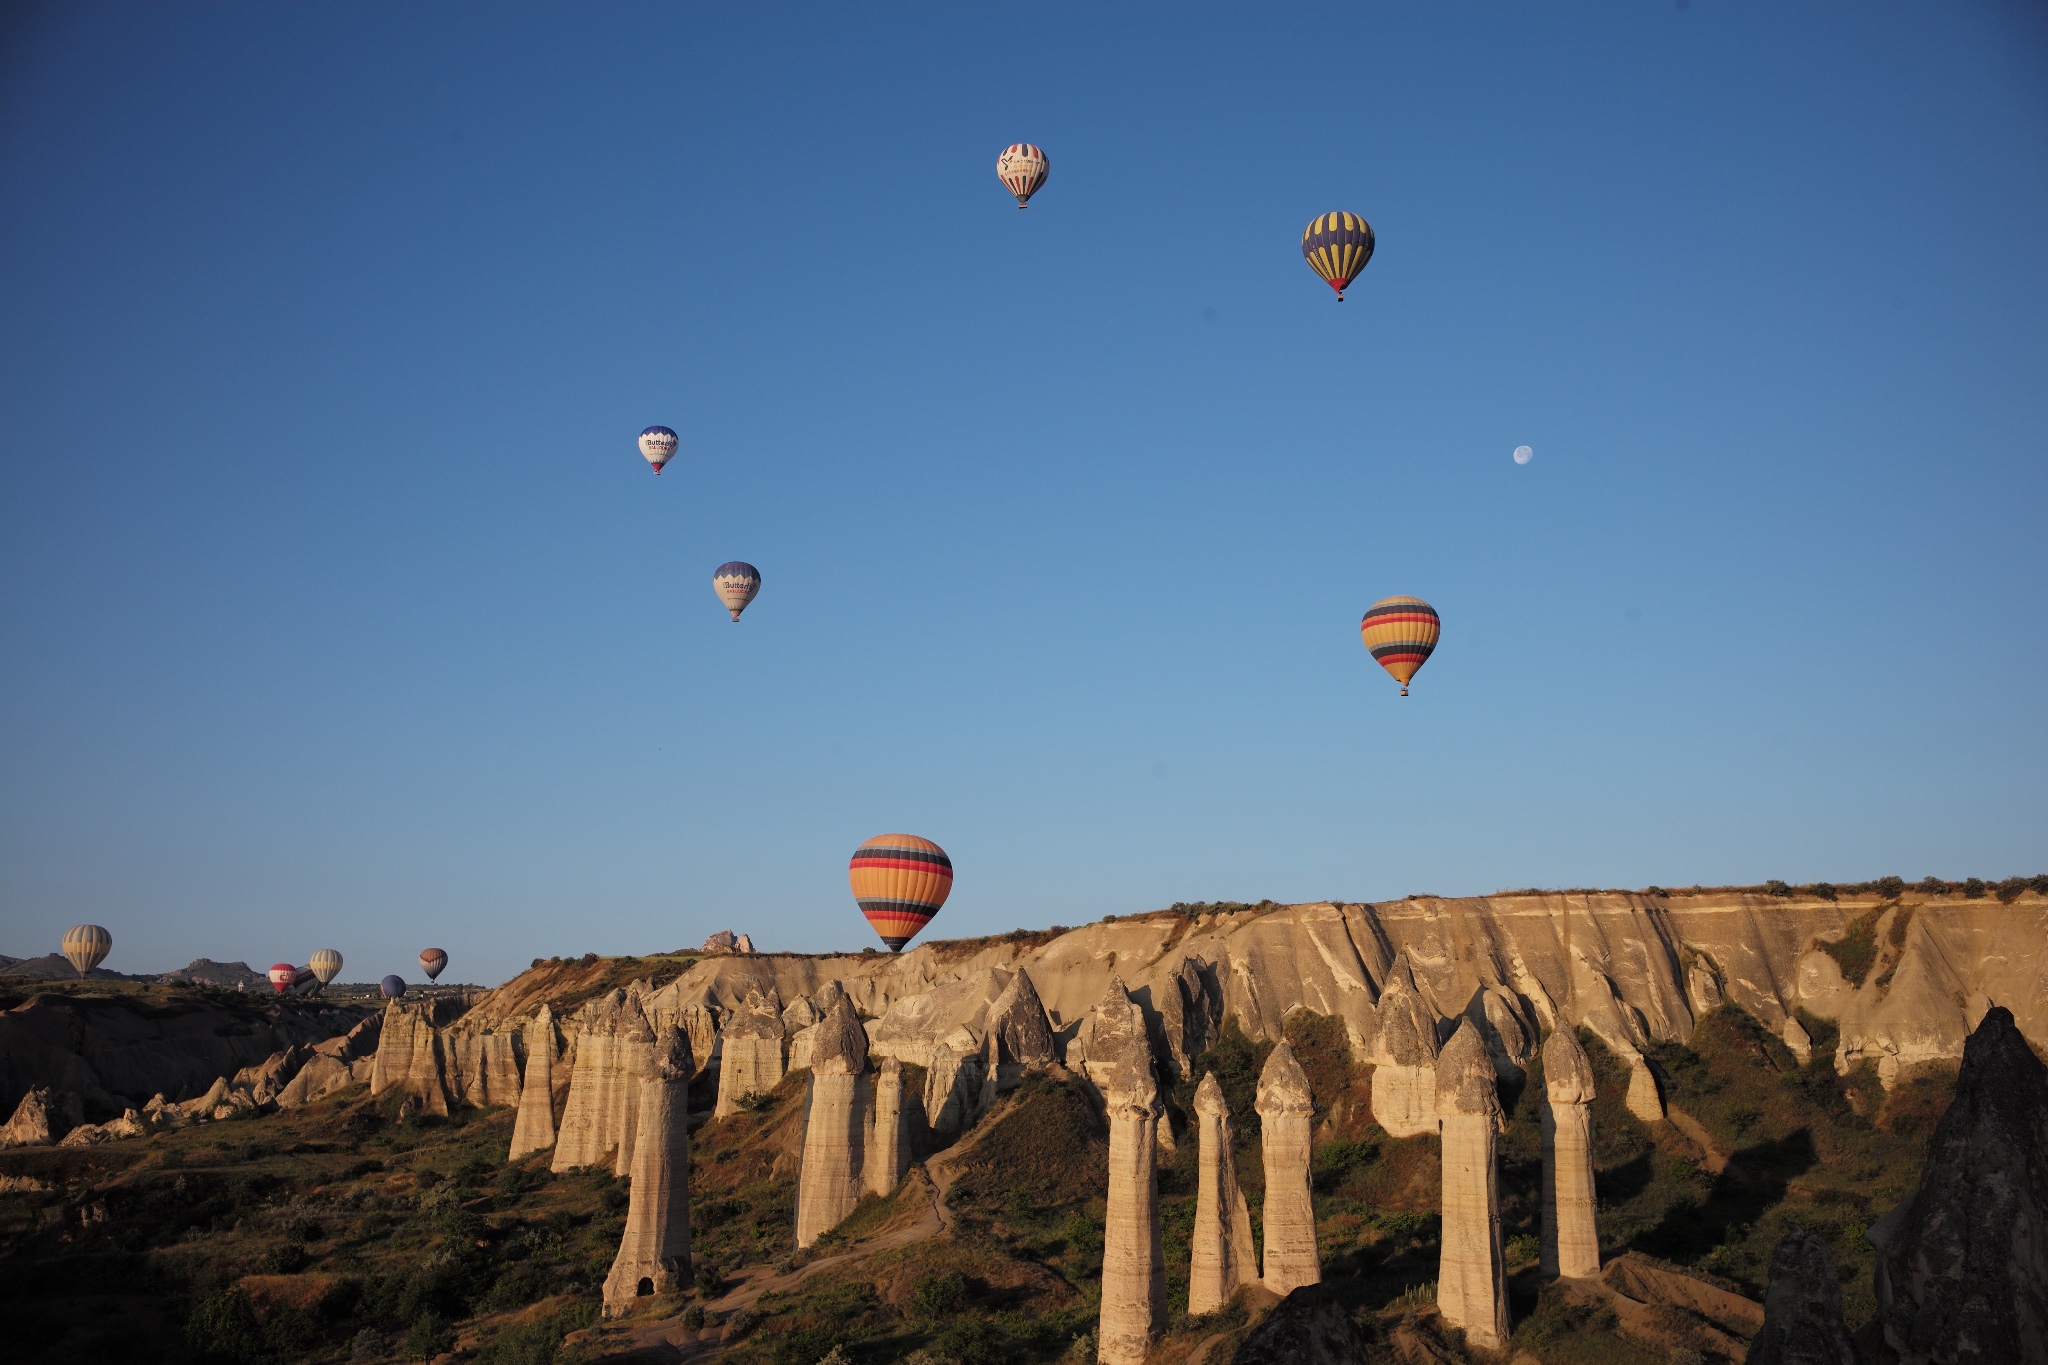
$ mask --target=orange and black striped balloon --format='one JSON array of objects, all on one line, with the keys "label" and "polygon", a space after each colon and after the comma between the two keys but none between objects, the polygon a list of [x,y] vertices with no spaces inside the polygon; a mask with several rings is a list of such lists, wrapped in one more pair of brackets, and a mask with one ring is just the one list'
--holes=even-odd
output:
[{"label": "orange and black striped balloon", "polygon": [[1365,614],[1361,624],[1362,639],[1375,660],[1401,684],[1401,696],[1408,695],[1408,683],[1434,650],[1440,636],[1440,620],[1434,608],[1419,598],[1396,595],[1375,603]]},{"label": "orange and black striped balloon", "polygon": [[868,840],[856,850],[849,864],[849,881],[853,895],[873,930],[896,953],[938,913],[952,889],[953,871],[949,856],[936,843],[910,834],[886,834]]}]

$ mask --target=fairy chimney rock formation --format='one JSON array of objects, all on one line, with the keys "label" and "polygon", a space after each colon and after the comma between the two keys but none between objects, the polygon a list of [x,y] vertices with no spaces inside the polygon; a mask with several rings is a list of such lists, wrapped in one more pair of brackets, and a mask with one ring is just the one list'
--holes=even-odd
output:
[{"label": "fairy chimney rock formation", "polygon": [[1371,1102],[1374,1119],[1395,1137],[1413,1137],[1437,1131],[1435,1100],[1437,1049],[1434,1013],[1417,991],[1404,950],[1395,956],[1378,1004],[1379,1026],[1374,1039]]},{"label": "fairy chimney rock formation", "polygon": [[779,1001],[772,991],[765,997],[757,990],[750,991],[743,1006],[727,1021],[721,1034],[721,1057],[714,1117],[725,1117],[739,1110],[742,1101],[750,1096],[766,1096],[779,1085],[785,1073],[785,1030]]},{"label": "fairy chimney rock formation", "polygon": [[1638,1055],[1631,1060],[1629,1082],[1625,1103],[1631,1113],[1645,1123],[1653,1123],[1665,1119],[1664,1106],[1655,1079],[1643,1057]]},{"label": "fairy chimney rock formation", "polygon": [[1833,1255],[1825,1241],[1794,1224],[1774,1248],[1764,1306],[1764,1320],[1748,1351],[1744,1365],[1859,1365],[1845,1322],[1840,1284]]},{"label": "fairy chimney rock formation", "polygon": [[1166,1294],[1155,1163],[1158,1121],[1164,1110],[1142,1011],[1130,998],[1120,978],[1113,976],[1103,999],[1095,1006],[1095,1048],[1089,1060],[1090,1074],[1104,1094],[1109,1125],[1108,1182],[1101,1302],[1097,1336],[1099,1361],[1107,1365],[1141,1365],[1165,1318]]},{"label": "fairy chimney rock formation", "polygon": [[554,1145],[556,1134],[553,1112],[552,1066],[555,1049],[555,1030],[551,1008],[543,1003],[528,1028],[526,1040],[526,1063],[513,1134],[507,1160],[513,1162]]},{"label": "fairy chimney rock formation", "polygon": [[988,1007],[987,1036],[992,1049],[990,1081],[999,1092],[1015,1088],[1026,1070],[1045,1067],[1057,1060],[1055,1038],[1041,1000],[1028,973],[1021,969],[1014,971],[1002,991]]},{"label": "fairy chimney rock formation", "polygon": [[616,989],[584,1005],[575,1016],[576,1040],[569,1092],[559,1126],[551,1170],[561,1172],[581,1166],[610,1165],[620,1175],[629,1170],[641,1085],[653,1076],[654,1039],[639,1002],[645,994]]},{"label": "fairy chimney rock formation", "polygon": [[1954,1099],[1935,1129],[1918,1190],[1870,1229],[1869,1240],[1879,1246],[1874,1286],[1885,1339],[1909,1365],[2008,1362],[2037,1365],[2048,1362],[2048,1069],[2034,1054],[2007,1008],[1992,1007],[1966,1041]]},{"label": "fairy chimney rock formation", "polygon": [[904,1104],[904,1081],[900,1061],[892,1056],[882,1059],[875,1076],[872,1126],[863,1163],[866,1189],[883,1197],[893,1193],[909,1165],[911,1156],[909,1117]]},{"label": "fairy chimney rock formation", "polygon": [[1308,1081],[1289,1045],[1283,1040],[1276,1045],[1263,1068],[1258,1084],[1255,1107],[1261,1121],[1265,1190],[1263,1216],[1264,1268],[1263,1281],[1267,1289],[1281,1297],[1303,1285],[1319,1283],[1321,1279],[1310,1187],[1310,1128],[1313,1106]]},{"label": "fairy chimney rock formation", "polygon": [[1555,1030],[1542,1049],[1546,1097],[1540,1117],[1543,1170],[1540,1263],[1544,1275],[1573,1277],[1596,1277],[1600,1270],[1595,1193],[1590,1134],[1590,1105],[1595,1096],[1593,1070],[1570,1025]]},{"label": "fairy chimney rock formation", "polygon": [[1197,1089],[1193,1105],[1199,1122],[1198,1189],[1192,1244],[1188,1311],[1192,1316],[1216,1312],[1230,1301],[1241,1286],[1255,1281],[1255,1255],[1247,1203],[1237,1184],[1232,1146],[1231,1109],[1213,1073],[1206,1073]]},{"label": "fairy chimney rock formation", "polygon": [[1803,1066],[1810,1061],[1812,1051],[1811,1036],[1794,1015],[1788,1015],[1781,1031],[1782,1040]]},{"label": "fairy chimney rock formation", "polygon": [[690,1236],[688,1126],[688,1084],[695,1069],[687,1036],[672,1024],[664,1027],[655,1047],[654,1074],[640,1085],[626,1224],[620,1247],[603,1287],[604,1315],[614,1318],[629,1310],[637,1298],[675,1291],[690,1280]]},{"label": "fairy chimney rock formation", "polygon": [[1493,1351],[1505,1346],[1509,1328],[1496,1159],[1496,1138],[1503,1125],[1495,1069],[1479,1032],[1468,1018],[1460,1026],[1437,1060],[1436,1110],[1441,1124],[1442,1162],[1442,1243],[1436,1304],[1447,1324],[1464,1330],[1468,1342]]},{"label": "fairy chimney rock formation", "polygon": [[816,1028],[810,1060],[810,1101],[799,1174],[796,1228],[797,1246],[808,1247],[852,1212],[862,1193],[862,1159],[867,1127],[867,1037],[849,999],[841,992]]}]

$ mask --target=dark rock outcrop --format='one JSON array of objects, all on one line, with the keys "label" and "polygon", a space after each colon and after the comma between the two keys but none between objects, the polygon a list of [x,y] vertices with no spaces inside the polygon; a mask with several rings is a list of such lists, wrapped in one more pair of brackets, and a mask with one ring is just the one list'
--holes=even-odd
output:
[{"label": "dark rock outcrop", "polygon": [[1919,1190],[1871,1229],[1870,1240],[1880,1247],[1874,1285],[1885,1339],[1911,1365],[2043,1365],[2048,1362],[2048,1069],[2032,1051],[2007,1008],[1993,1007],[1967,1039],[1954,1100],[1936,1129]]},{"label": "dark rock outcrop", "polygon": [[0,1111],[10,1111],[33,1085],[71,1091],[83,1101],[86,1119],[113,1118],[161,1093],[170,1102],[204,1094],[213,1083],[297,1045],[317,1043],[348,1032],[370,1012],[362,1008],[295,999],[167,999],[39,994],[0,1014]]},{"label": "dark rock outcrop", "polygon": [[1329,1285],[1312,1285],[1294,1289],[1246,1338],[1231,1358],[1231,1365],[1368,1365],[1367,1341]]},{"label": "dark rock outcrop", "polygon": [[1835,1260],[1825,1241],[1794,1224],[1772,1253],[1763,1324],[1746,1355],[1746,1365],[1858,1365],[1844,1317]]}]

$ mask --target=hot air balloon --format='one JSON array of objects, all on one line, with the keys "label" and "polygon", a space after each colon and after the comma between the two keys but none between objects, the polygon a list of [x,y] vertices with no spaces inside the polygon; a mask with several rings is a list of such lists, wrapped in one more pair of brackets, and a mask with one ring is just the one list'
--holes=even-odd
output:
[{"label": "hot air balloon", "polygon": [[286,993],[292,989],[299,970],[295,965],[287,963],[276,963],[269,968],[267,975],[275,991],[280,995]]},{"label": "hot air balloon", "polygon": [[338,951],[330,948],[317,949],[310,957],[308,966],[322,987],[330,983],[343,967],[343,957]]},{"label": "hot air balloon", "polygon": [[1401,696],[1408,696],[1408,683],[1434,650],[1440,635],[1440,620],[1435,609],[1419,598],[1396,595],[1375,603],[1364,616],[1361,623],[1361,637],[1376,661],[1401,684]]},{"label": "hot air balloon", "polygon": [[309,967],[295,967],[293,980],[291,984],[291,994],[310,994],[319,991],[321,984],[316,974]]},{"label": "hot air balloon", "polygon": [[848,865],[851,890],[866,919],[892,952],[897,952],[929,922],[944,904],[952,888],[953,872],[950,857],[935,843],[911,834],[885,834],[868,840],[857,849]]},{"label": "hot air balloon", "polygon": [[428,948],[421,952],[418,960],[423,971],[428,977],[430,981],[435,980],[448,963],[448,955],[444,950],[437,948]]},{"label": "hot air balloon", "polygon": [[407,987],[405,981],[400,977],[394,974],[382,978],[380,984],[380,991],[385,999],[396,999],[402,997],[406,992]]},{"label": "hot air balloon", "polygon": [[640,451],[653,468],[654,473],[658,476],[667,462],[672,458],[678,447],[679,439],[675,431],[665,426],[655,425],[644,429],[637,440]]},{"label": "hot air balloon", "polygon": [[742,612],[758,593],[762,581],[759,572],[753,565],[740,561],[729,561],[715,570],[713,583],[715,592],[729,611],[734,622],[738,621]]},{"label": "hot air balloon", "polygon": [[1025,208],[1029,200],[1045,182],[1049,169],[1049,160],[1043,150],[1032,144],[1018,143],[1006,148],[999,156],[997,166],[999,179],[1016,198],[1020,209]]},{"label": "hot air balloon", "polygon": [[1305,230],[1302,241],[1302,252],[1309,265],[1332,286],[1341,303],[1345,289],[1372,257],[1375,245],[1374,231],[1364,218],[1349,213],[1333,212],[1314,218]]},{"label": "hot air balloon", "polygon": [[98,925],[82,924],[68,929],[62,940],[62,952],[82,979],[107,956],[111,948],[113,938],[108,930]]}]

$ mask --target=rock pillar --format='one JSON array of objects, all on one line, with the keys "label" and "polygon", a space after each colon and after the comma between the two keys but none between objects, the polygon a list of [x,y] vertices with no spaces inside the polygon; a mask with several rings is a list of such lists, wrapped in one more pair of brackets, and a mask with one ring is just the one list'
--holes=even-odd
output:
[{"label": "rock pillar", "polygon": [[739,1110],[741,1101],[752,1095],[768,1095],[779,1085],[785,1073],[785,1031],[778,1000],[751,991],[744,1006],[729,1019],[721,1036],[721,1059],[714,1117],[725,1117]]},{"label": "rock pillar", "polygon": [[1284,1040],[1275,1047],[1261,1073],[1255,1105],[1261,1121],[1265,1188],[1263,1228],[1264,1256],[1263,1282],[1268,1290],[1283,1297],[1297,1287],[1321,1282],[1310,1186],[1310,1130],[1312,1102],[1308,1081],[1289,1045]]},{"label": "rock pillar", "polygon": [[1417,991],[1404,950],[1393,959],[1377,1008],[1380,1024],[1373,1041],[1372,1054],[1375,1067],[1372,1079],[1371,1102],[1375,1120],[1394,1137],[1411,1137],[1436,1132],[1435,1087],[1437,1055],[1435,1014]]},{"label": "rock pillar", "polygon": [[1463,1329],[1469,1343],[1493,1351],[1505,1346],[1509,1330],[1496,1160],[1496,1138],[1503,1125],[1493,1065],[1479,1032],[1469,1019],[1461,1024],[1437,1061],[1436,1107],[1442,1127],[1442,1246],[1436,1303],[1446,1324]]},{"label": "rock pillar", "polygon": [[630,1008],[623,1020],[616,1046],[616,1058],[620,1073],[617,1083],[617,1092],[622,1103],[617,1129],[618,1147],[613,1166],[613,1174],[624,1176],[630,1173],[639,1130],[639,1106],[645,1083],[655,1078],[656,1052],[655,1034],[645,1014],[638,1008]]},{"label": "rock pillar", "polygon": [[1141,1365],[1165,1317],[1165,1283],[1155,1164],[1158,1119],[1164,1111],[1142,1012],[1130,999],[1120,980],[1113,977],[1106,998],[1096,1006],[1096,1025],[1091,1063],[1098,1057],[1108,1061],[1097,1079],[1105,1098],[1109,1125],[1108,1182],[1101,1306],[1098,1327],[1098,1361],[1105,1365]]},{"label": "rock pillar", "polygon": [[1215,1313],[1232,1299],[1240,1287],[1255,1280],[1255,1254],[1247,1204],[1236,1182],[1232,1145],[1231,1110],[1213,1073],[1205,1075],[1196,1092],[1194,1106],[1199,1122],[1199,1174],[1189,1287],[1189,1315]]},{"label": "rock pillar", "polygon": [[1794,1223],[1774,1248],[1765,1298],[1763,1324],[1750,1346],[1744,1365],[1858,1365],[1858,1357],[1845,1323],[1840,1284],[1834,1259],[1826,1242]]},{"label": "rock pillar", "polygon": [[553,1146],[555,1139],[552,1091],[552,1065],[555,1048],[555,1033],[551,1009],[543,1003],[528,1030],[526,1040],[526,1063],[508,1161],[515,1161]]},{"label": "rock pillar", "polygon": [[637,1298],[674,1291],[690,1280],[690,1240],[688,1126],[688,1086],[695,1068],[686,1036],[672,1025],[665,1027],[656,1047],[655,1075],[640,1087],[627,1219],[621,1245],[603,1287],[604,1315],[614,1318],[629,1310]]},{"label": "rock pillar", "polygon": [[551,1169],[559,1173],[580,1166],[610,1164],[618,1174],[628,1171],[640,1085],[652,1076],[654,1037],[637,999],[618,989],[579,1009],[569,1091],[560,1122]]},{"label": "rock pillar", "polygon": [[894,1191],[908,1167],[911,1156],[907,1115],[904,1105],[904,1084],[900,1061],[892,1056],[882,1059],[874,1084],[873,1121],[868,1149],[863,1164],[866,1188],[875,1194],[886,1196]]},{"label": "rock pillar", "polygon": [[1655,1079],[1643,1057],[1638,1054],[1631,1062],[1629,1082],[1625,1103],[1631,1113],[1646,1124],[1661,1121],[1665,1118],[1664,1106]]},{"label": "rock pillar", "polygon": [[798,1185],[796,1241],[799,1248],[808,1247],[852,1212],[862,1193],[862,1157],[867,1125],[867,1038],[849,1000],[842,993],[817,1028],[810,1057],[811,1087]]},{"label": "rock pillar", "polygon": [[1593,1071],[1569,1024],[1562,1024],[1544,1044],[1542,1061],[1547,1096],[1540,1116],[1543,1168],[1540,1264],[1545,1275],[1594,1278],[1600,1271],[1594,1180],[1590,1136],[1590,1103],[1595,1096]]}]

